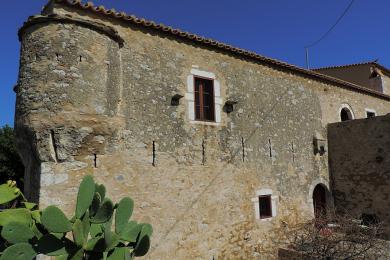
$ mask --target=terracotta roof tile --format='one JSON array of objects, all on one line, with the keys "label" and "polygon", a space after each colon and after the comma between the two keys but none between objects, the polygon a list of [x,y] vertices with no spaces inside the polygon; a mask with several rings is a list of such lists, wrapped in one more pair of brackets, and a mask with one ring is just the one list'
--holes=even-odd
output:
[{"label": "terracotta roof tile", "polygon": [[367,65],[371,65],[375,67],[379,68],[384,71],[388,73],[386,74],[390,74],[390,70],[384,66],[378,63],[377,64],[377,60],[373,60],[375,61],[370,61],[358,63],[350,64],[339,65],[323,67],[312,69],[313,71],[317,71],[331,69],[345,68],[357,66]]},{"label": "terracotta roof tile", "polygon": [[122,12],[120,13],[115,11],[115,9],[108,10],[103,6],[95,7],[93,3],[91,2],[84,4],[79,0],[51,0],[58,3],[104,15],[110,17],[118,19],[148,28],[152,27],[154,29],[185,39],[198,42],[202,44],[223,50],[228,51],[233,54],[248,58],[248,57],[260,62],[304,76],[325,82],[337,85],[337,86],[374,96],[388,100],[390,100],[390,96],[384,94],[376,91],[371,90],[361,86],[338,79],[319,73],[313,70],[308,70],[280,61],[263,56],[256,53],[231,46],[227,44],[193,34],[166,26],[163,24],[157,24],[153,22],[138,18],[133,15],[127,15]]},{"label": "terracotta roof tile", "polygon": [[311,69],[314,70],[322,70],[326,69],[343,68],[357,66],[363,65],[367,65],[372,64],[377,62],[373,61],[366,61],[368,62],[363,62],[351,64],[335,65],[322,67],[316,68]]}]

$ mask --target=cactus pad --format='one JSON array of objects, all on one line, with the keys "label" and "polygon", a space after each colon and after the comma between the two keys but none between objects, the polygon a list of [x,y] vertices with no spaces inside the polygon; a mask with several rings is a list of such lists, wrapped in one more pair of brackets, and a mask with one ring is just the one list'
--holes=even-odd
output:
[{"label": "cactus pad", "polygon": [[130,221],[122,231],[120,234],[120,238],[128,242],[136,242],[137,240],[137,238],[141,231],[142,227],[143,226],[138,224],[134,221]]},{"label": "cactus pad", "polygon": [[153,230],[151,225],[149,224],[139,224],[142,226],[141,230],[140,235],[135,248],[134,249],[135,256],[143,256],[148,252],[150,245],[150,237],[152,234]]},{"label": "cactus pad", "polygon": [[100,194],[97,192],[95,192],[91,205],[89,209],[90,211],[90,215],[93,216],[96,214],[101,205],[101,200],[102,202]]},{"label": "cactus pad", "polygon": [[86,240],[86,238],[84,235],[84,229],[83,224],[78,218],[72,226],[73,240],[77,246],[82,247],[84,244]]},{"label": "cactus pad", "polygon": [[36,203],[28,202],[22,202],[25,207],[26,208],[30,210],[33,210],[38,208],[38,205]]},{"label": "cactus pad", "polygon": [[27,226],[30,226],[32,222],[32,219],[30,211],[26,209],[22,208],[17,208],[19,209],[10,209],[0,212],[0,226],[4,226],[11,222],[15,222],[23,224]]},{"label": "cactus pad", "polygon": [[37,254],[29,243],[20,243],[11,246],[6,249],[3,253],[3,254],[0,258],[0,260],[11,260],[9,259],[16,260],[32,260]]},{"label": "cactus pad", "polygon": [[[77,202],[75,215],[70,221],[61,210],[55,206],[49,206],[44,211],[39,210],[36,203],[24,202],[20,209],[8,209],[0,212],[0,260],[32,260],[39,254],[54,256],[59,260],[105,259],[112,260],[131,260],[135,256],[144,256],[150,248],[150,237],[153,231],[149,224],[138,224],[134,221],[129,221],[135,204],[131,198],[124,198],[114,205],[110,199],[105,198],[106,192],[104,185],[95,184],[91,176],[86,176],[81,183],[77,197]],[[24,197],[16,187],[14,182],[10,182],[0,188],[0,197],[6,191],[11,199],[16,195]]]},{"label": "cactus pad", "polygon": [[67,254],[66,245],[66,240],[57,238],[57,237],[51,234],[45,234],[38,242],[38,250],[39,252],[49,256],[57,256]]},{"label": "cactus pad", "polygon": [[150,247],[150,239],[148,235],[145,235],[139,239],[139,241],[134,249],[134,255],[137,256],[144,256],[148,251]]},{"label": "cactus pad", "polygon": [[111,254],[108,255],[107,260],[130,260],[131,258],[128,248],[124,247],[118,247],[114,249]]},{"label": "cactus pad", "polygon": [[99,236],[103,234],[102,225],[100,224],[91,224],[90,230],[90,234],[92,238]]},{"label": "cactus pad", "polygon": [[115,232],[119,234],[125,227],[129,220],[132,214],[134,206],[134,202],[131,198],[125,197],[118,203],[118,207],[116,208],[115,217]]},{"label": "cactus pad", "polygon": [[103,200],[104,200],[106,192],[106,189],[104,185],[102,184],[98,185],[97,183],[95,186],[95,191],[99,193],[102,201]]},{"label": "cactus pad", "polygon": [[41,217],[41,221],[44,226],[49,232],[60,233],[68,232],[72,230],[72,227],[70,222],[65,215],[60,209],[55,206],[48,206],[43,212]]},{"label": "cactus pad", "polygon": [[108,229],[105,229],[104,233],[105,245],[108,251],[114,248],[118,245],[119,241],[119,236],[115,233],[110,231],[112,230]]},{"label": "cactus pad", "polygon": [[0,204],[8,203],[8,202],[12,201],[18,197],[19,197],[21,193],[20,190],[15,187],[12,186],[7,184],[3,184],[1,185],[0,186]]},{"label": "cactus pad", "polygon": [[81,218],[90,206],[92,202],[95,192],[95,184],[93,179],[92,176],[88,175],[83,178],[83,179],[80,185],[77,197],[76,212],[76,218]]},{"label": "cactus pad", "polygon": [[1,232],[1,236],[9,242],[9,243],[14,244],[20,243],[27,242],[35,236],[33,232],[28,226],[15,222],[10,222],[10,223],[3,227],[2,231]]},{"label": "cactus pad", "polygon": [[149,224],[144,224],[146,223],[142,224],[140,225],[142,225],[141,236],[148,235],[150,237],[151,237],[153,233],[153,229],[151,225]]},{"label": "cactus pad", "polygon": [[103,223],[109,221],[112,216],[113,212],[114,209],[112,208],[114,207],[112,201],[108,199],[105,199],[101,206],[94,217],[91,219],[91,223]]}]

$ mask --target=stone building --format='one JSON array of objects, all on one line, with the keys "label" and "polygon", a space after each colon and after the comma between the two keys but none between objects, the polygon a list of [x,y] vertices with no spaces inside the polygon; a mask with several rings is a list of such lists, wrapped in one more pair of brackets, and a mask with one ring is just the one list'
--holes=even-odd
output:
[{"label": "stone building", "polygon": [[107,186],[109,195],[116,200],[124,196],[131,196],[135,201],[135,219],[150,222],[155,229],[149,259],[272,259],[275,255],[276,240],[282,239],[284,227],[312,217],[324,207],[333,203],[329,185],[327,139],[327,125],[344,119],[365,118],[367,109],[381,116],[390,111],[390,96],[386,93],[275,60],[247,51],[146,20],[76,1],[57,0],[48,2],[41,14],[29,18],[19,32],[21,51],[19,79],[15,89],[17,96],[15,130],[18,137],[18,148],[26,168],[25,184],[27,196],[43,205],[58,204],[70,214],[73,210],[77,187],[83,175],[90,174]]},{"label": "stone building", "polygon": [[336,207],[344,211],[353,216],[363,216],[366,222],[379,221],[384,229],[385,234],[390,239],[390,163],[389,158],[390,150],[390,114],[371,118],[367,120],[362,119],[339,123],[333,123],[328,125],[329,155],[329,162],[331,186]]},{"label": "stone building", "polygon": [[376,91],[385,93],[390,95],[390,70],[375,61],[369,62],[339,66],[335,66],[315,69],[317,72],[341,79]]}]

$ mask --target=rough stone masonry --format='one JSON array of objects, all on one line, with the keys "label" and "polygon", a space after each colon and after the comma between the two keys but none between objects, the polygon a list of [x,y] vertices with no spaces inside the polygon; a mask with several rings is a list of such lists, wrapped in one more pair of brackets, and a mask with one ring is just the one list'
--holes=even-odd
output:
[{"label": "rough stone masonry", "polygon": [[332,185],[333,196],[337,207],[347,212],[353,216],[358,216],[365,214],[367,221],[380,221],[384,232],[390,240],[390,170],[389,153],[390,143],[389,139],[390,121],[390,114],[387,115],[368,119],[363,119],[346,122],[329,124],[328,128],[329,150],[330,177]]},{"label": "rough stone masonry", "polygon": [[[21,50],[19,78],[15,91],[17,95],[15,128],[18,139],[18,148],[26,168],[26,194],[43,206],[54,204],[61,206],[70,215],[73,210],[77,188],[83,175],[90,174],[108,187],[109,196],[117,200],[124,196],[131,196],[135,201],[135,219],[150,222],[154,228],[151,250],[147,257],[153,259],[271,259],[276,256],[277,241],[283,238],[283,228],[313,217],[313,191],[318,184],[327,189],[327,203],[333,203],[329,187],[326,125],[340,120],[340,108],[347,106],[355,118],[365,118],[365,108],[371,108],[380,116],[390,111],[390,96],[320,74],[270,59],[216,42],[110,10],[88,4],[58,0],[49,2],[41,14],[29,18],[20,31]],[[214,82],[215,122],[194,121],[194,77],[205,77]],[[259,199],[262,195],[271,198],[272,216],[260,219]],[[225,107],[233,103],[233,111],[227,113]],[[178,97],[176,104],[171,100]]]}]

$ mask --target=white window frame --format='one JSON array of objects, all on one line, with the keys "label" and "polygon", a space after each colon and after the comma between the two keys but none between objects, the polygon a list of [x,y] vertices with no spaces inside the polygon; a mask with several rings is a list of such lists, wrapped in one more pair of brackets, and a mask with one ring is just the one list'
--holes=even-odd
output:
[{"label": "white window frame", "polygon": [[[223,101],[221,94],[220,82],[216,78],[215,74],[211,72],[203,71],[196,68],[192,68],[187,78],[187,91],[185,94],[185,100],[187,101],[188,111],[188,117],[191,123],[195,124],[212,125],[220,125],[221,121],[221,113],[222,109]],[[195,105],[194,84],[194,80],[196,77],[200,77],[209,79],[213,80],[214,92],[214,96],[215,118],[215,122],[199,121],[195,119]]]},{"label": "white window frame", "polygon": [[[265,189],[261,189],[257,191],[256,192],[256,197],[252,198],[251,200],[254,206],[255,215],[255,219],[261,221],[271,221],[277,214],[278,197],[275,193],[274,195],[272,189],[266,188]],[[260,196],[271,196],[271,210],[272,216],[268,218],[260,218],[260,214],[259,199]]]},{"label": "white window frame", "polygon": [[378,116],[377,115],[377,114],[376,110],[367,108],[365,108],[365,117],[368,118],[367,114],[368,112],[376,114],[375,115],[374,117]]}]

